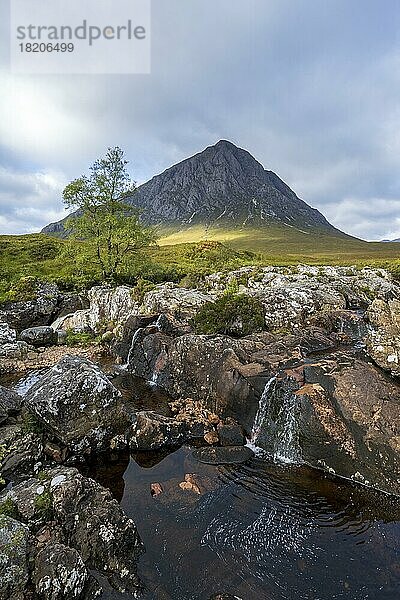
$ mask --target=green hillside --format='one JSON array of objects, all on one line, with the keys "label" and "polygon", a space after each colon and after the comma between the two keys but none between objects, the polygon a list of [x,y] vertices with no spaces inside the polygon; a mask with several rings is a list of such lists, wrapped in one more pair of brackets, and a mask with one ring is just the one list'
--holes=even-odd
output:
[{"label": "green hillside", "polygon": [[[139,277],[156,282],[168,280],[180,281],[187,275],[199,275],[221,269],[231,269],[250,264],[288,265],[298,263],[384,266],[395,272],[400,271],[400,245],[396,243],[365,242],[345,235],[331,236],[316,230],[308,233],[286,226],[273,226],[261,229],[232,229],[216,228],[208,230],[201,226],[195,226],[180,231],[160,230],[158,245],[147,251],[120,279],[133,284]],[[16,298],[21,294],[20,278],[33,277],[57,282],[64,289],[86,287],[100,281],[100,276],[92,264],[78,271],[64,253],[66,242],[43,234],[33,234],[20,236],[0,236],[0,300]]]}]

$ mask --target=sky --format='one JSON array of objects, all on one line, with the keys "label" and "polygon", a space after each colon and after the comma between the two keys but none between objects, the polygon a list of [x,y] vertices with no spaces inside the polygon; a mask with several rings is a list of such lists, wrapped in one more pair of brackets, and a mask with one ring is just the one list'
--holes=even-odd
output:
[{"label": "sky", "polygon": [[275,172],[306,202],[321,211],[333,225],[348,233],[369,240],[400,237],[400,9],[398,0],[207,0],[152,0],[152,66],[150,75],[16,75],[9,72],[7,42],[8,0],[0,0],[0,234],[32,233],[65,215],[61,193],[67,183],[82,174],[110,146],[120,145],[126,152],[132,177],[140,184],[169,166],[224,138],[246,149],[267,168]]}]

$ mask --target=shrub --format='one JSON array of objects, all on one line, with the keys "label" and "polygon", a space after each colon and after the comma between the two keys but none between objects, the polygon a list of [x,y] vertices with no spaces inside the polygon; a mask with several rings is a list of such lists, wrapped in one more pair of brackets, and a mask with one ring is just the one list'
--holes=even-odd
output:
[{"label": "shrub", "polygon": [[7,300],[12,301],[27,301],[36,299],[37,295],[37,279],[34,277],[27,276],[29,277],[21,277],[17,282],[12,285],[7,294]]},{"label": "shrub", "polygon": [[35,497],[34,502],[35,512],[40,520],[45,522],[50,521],[53,517],[53,498],[50,490],[44,490],[43,492]]},{"label": "shrub", "polygon": [[197,314],[194,319],[195,328],[198,333],[207,334],[226,334],[234,337],[248,335],[262,330],[265,324],[264,317],[264,309],[262,304],[258,299],[242,294],[235,295],[228,293],[219,298],[216,302],[209,302],[203,305]]},{"label": "shrub", "polygon": [[70,347],[77,346],[87,346],[97,341],[98,341],[97,337],[93,334],[89,332],[76,332],[72,329],[67,329],[66,335],[65,344]]},{"label": "shrub", "polygon": [[137,282],[136,286],[132,290],[131,294],[134,301],[140,304],[143,302],[144,296],[146,293],[154,289],[155,285],[154,283],[148,280],[140,278]]}]

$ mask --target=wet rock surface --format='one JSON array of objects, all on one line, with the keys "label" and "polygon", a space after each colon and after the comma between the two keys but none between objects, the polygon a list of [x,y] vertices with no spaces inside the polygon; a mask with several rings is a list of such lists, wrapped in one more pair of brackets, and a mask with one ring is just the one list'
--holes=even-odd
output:
[{"label": "wet rock surface", "polygon": [[39,379],[28,391],[25,398],[26,409],[35,416],[45,429],[51,432],[55,438],[70,448],[73,452],[88,452],[107,448],[110,441],[114,436],[124,432],[128,423],[128,418],[123,408],[121,394],[96,365],[85,359],[74,356],[66,356]]}]

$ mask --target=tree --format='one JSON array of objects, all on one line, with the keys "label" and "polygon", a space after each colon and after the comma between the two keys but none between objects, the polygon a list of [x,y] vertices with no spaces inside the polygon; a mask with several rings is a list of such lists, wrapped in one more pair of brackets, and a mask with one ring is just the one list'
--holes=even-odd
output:
[{"label": "tree", "polygon": [[63,193],[65,206],[78,210],[76,214],[68,220],[67,226],[72,232],[72,237],[75,241],[74,250],[77,258],[83,258],[85,262],[92,260],[100,267],[103,280],[115,280],[125,265],[142,249],[155,242],[155,232],[140,223],[138,213],[124,201],[136,191],[135,183],[131,180],[126,167],[128,163],[124,158],[124,153],[119,147],[109,148],[105,157],[96,161],[90,169],[90,175],[84,175],[68,184]]}]

